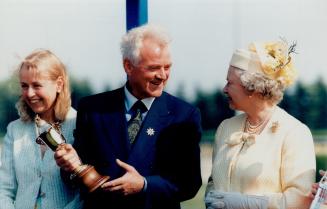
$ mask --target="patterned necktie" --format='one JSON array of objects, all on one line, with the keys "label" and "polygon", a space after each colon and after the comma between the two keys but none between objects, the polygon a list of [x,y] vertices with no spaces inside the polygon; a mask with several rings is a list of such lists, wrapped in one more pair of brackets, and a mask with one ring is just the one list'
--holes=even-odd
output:
[{"label": "patterned necktie", "polygon": [[142,123],[142,113],[143,113],[147,110],[145,106],[142,101],[138,100],[133,106],[131,109],[132,111],[132,118],[129,120],[128,125],[128,132],[130,143],[131,144],[133,144],[140,128]]}]

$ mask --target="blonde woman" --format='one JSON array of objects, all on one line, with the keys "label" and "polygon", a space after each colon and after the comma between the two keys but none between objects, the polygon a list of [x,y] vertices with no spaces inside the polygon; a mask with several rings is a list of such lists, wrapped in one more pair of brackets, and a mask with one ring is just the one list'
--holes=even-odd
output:
[{"label": "blonde woman", "polygon": [[217,129],[214,148],[212,173],[208,183],[205,200],[207,208],[248,209],[304,209],[309,208],[311,199],[307,196],[314,181],[315,169],[315,156],[312,136],[308,127],[276,105],[282,100],[284,90],[295,80],[295,72],[292,62],[291,54],[294,50],[295,45],[288,46],[284,40],[273,42],[252,44],[249,49],[239,49],[234,52],[230,64],[227,77],[227,83],[223,89],[229,100],[230,107],[243,113],[223,121]]},{"label": "blonde woman", "polygon": [[2,149],[0,172],[0,208],[7,209],[13,208],[22,209],[31,208],[43,209],[66,208],[80,208],[79,191],[67,188],[60,178],[60,169],[56,164],[53,151],[44,144],[37,144],[36,139],[43,131],[47,130],[50,126],[54,127],[63,134],[68,143],[73,143],[73,131],[75,127],[76,112],[71,106],[69,83],[65,67],[59,59],[51,52],[47,50],[36,50],[25,58],[20,65],[18,73],[21,89],[21,97],[17,103],[17,107],[20,118],[12,122],[8,125]]}]

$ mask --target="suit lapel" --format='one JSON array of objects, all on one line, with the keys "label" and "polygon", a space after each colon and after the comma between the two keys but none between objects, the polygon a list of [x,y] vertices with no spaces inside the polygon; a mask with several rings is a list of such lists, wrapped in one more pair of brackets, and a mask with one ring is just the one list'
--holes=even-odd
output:
[{"label": "suit lapel", "polygon": [[110,107],[110,111],[105,114],[102,115],[103,124],[103,128],[107,136],[106,138],[110,140],[110,142],[112,145],[116,157],[122,160],[127,160],[128,152],[127,138],[126,125],[125,109],[123,88],[121,88],[117,93],[117,95],[115,95],[115,100],[116,98],[117,102],[106,101],[107,104],[108,102],[108,107]]},{"label": "suit lapel", "polygon": [[149,151],[153,150],[158,136],[162,129],[172,119],[172,115],[171,115],[167,106],[166,99],[166,95],[162,95],[161,97],[155,99],[145,119],[142,124],[142,126],[128,158],[128,163],[134,165],[137,163],[141,163],[145,161]]}]

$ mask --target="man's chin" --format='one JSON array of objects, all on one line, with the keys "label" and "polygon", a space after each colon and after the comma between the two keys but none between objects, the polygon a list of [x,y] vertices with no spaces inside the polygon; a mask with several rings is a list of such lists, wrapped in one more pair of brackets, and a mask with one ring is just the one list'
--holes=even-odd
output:
[{"label": "man's chin", "polygon": [[160,97],[162,95],[162,91],[158,92],[157,92],[153,94],[152,93],[152,97]]},{"label": "man's chin", "polygon": [[164,88],[158,86],[155,88],[148,88],[148,91],[147,92],[150,97],[159,97],[161,96],[164,89]]},{"label": "man's chin", "polygon": [[163,90],[155,90],[157,91],[153,91],[149,93],[149,96],[152,97],[160,97],[162,94]]}]

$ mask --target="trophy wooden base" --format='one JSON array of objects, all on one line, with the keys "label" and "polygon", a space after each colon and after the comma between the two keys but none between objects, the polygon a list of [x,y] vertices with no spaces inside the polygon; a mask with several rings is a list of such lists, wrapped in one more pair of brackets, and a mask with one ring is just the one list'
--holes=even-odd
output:
[{"label": "trophy wooden base", "polygon": [[96,190],[98,188],[110,178],[109,176],[103,176],[98,173],[95,169],[94,166],[88,165],[81,165],[77,172],[75,174],[79,181],[82,182],[84,186],[88,189],[88,192],[92,192]]}]

